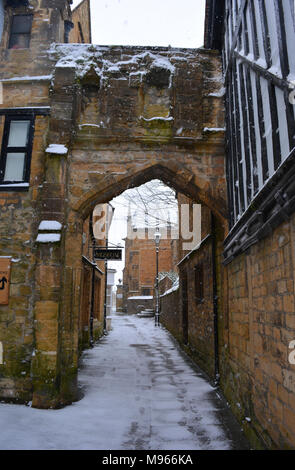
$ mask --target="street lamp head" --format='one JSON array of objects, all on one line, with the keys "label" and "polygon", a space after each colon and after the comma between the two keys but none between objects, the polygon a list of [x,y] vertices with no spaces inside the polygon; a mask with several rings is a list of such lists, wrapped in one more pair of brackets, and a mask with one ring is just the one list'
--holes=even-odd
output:
[{"label": "street lamp head", "polygon": [[157,232],[156,230],[154,237],[155,238],[155,242],[158,246],[159,243],[161,238],[161,234],[159,230],[157,228]]}]

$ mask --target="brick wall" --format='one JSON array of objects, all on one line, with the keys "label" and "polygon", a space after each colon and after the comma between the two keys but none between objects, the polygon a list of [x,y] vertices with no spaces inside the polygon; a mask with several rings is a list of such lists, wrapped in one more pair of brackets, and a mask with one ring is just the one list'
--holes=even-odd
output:
[{"label": "brick wall", "polygon": [[295,215],[290,221],[283,224],[274,231],[272,235],[251,248],[248,253],[240,256],[233,260],[228,267],[228,277],[229,287],[228,291],[229,311],[228,342],[224,351],[223,372],[224,388],[238,416],[243,419],[248,415],[252,421],[250,426],[244,419],[244,424],[250,434],[263,440],[268,447],[294,448],[295,436],[295,402],[294,398],[295,366],[289,363],[289,342],[295,339],[295,316],[294,305]]},{"label": "brick wall", "polygon": [[[212,240],[208,239],[208,241],[197,251],[193,253],[180,269],[180,279],[182,279],[184,270],[186,271],[188,280],[187,288],[188,308],[188,348],[202,368],[212,377],[214,376],[214,341],[213,308],[213,294],[212,271]],[[200,268],[202,264],[203,274],[203,290],[204,298],[199,304],[196,298],[195,270]],[[182,282],[180,284],[180,297],[184,295]]]},{"label": "brick wall", "polygon": [[160,321],[172,334],[176,338],[181,342],[182,340],[182,324],[181,319],[179,314],[180,308],[180,303],[179,290],[175,290],[169,294],[160,297]]}]

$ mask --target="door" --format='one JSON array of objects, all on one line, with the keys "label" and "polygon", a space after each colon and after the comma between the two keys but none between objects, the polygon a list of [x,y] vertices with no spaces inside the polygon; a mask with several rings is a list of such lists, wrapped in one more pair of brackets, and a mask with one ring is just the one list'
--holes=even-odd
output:
[{"label": "door", "polygon": [[188,285],[187,272],[183,270],[182,275],[182,320],[183,336],[183,340],[184,344],[188,344]]}]

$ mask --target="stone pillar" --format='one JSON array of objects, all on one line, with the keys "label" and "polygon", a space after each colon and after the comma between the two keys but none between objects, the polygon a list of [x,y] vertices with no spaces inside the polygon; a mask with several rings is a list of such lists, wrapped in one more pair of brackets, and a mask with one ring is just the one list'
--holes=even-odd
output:
[{"label": "stone pillar", "polygon": [[[57,68],[55,72],[55,78],[51,102],[51,113],[48,140],[46,151],[46,167],[40,204],[40,224],[36,241],[37,247],[36,284],[34,309],[35,319],[35,349],[32,365],[33,387],[33,406],[39,408],[58,407],[71,402],[75,397],[76,389],[75,385],[77,364],[77,359],[73,360],[73,346],[67,332],[72,331],[72,309],[70,304],[73,300],[72,283],[72,273],[65,265],[65,234],[67,230],[67,196],[68,150],[71,140],[76,94],[73,89],[75,77],[75,70],[71,68],[62,69]],[[69,229],[73,236],[71,243],[76,244],[75,236],[76,231]],[[69,378],[70,385],[65,385],[65,377]],[[69,251],[75,254],[75,249],[69,246]],[[76,253],[81,264],[81,252]]]},{"label": "stone pillar", "polygon": [[73,213],[69,215],[67,222],[67,229],[65,235],[64,252],[65,256],[64,263],[62,285],[62,293],[60,317],[60,347],[59,366],[60,388],[60,399],[62,403],[69,403],[73,401],[77,398],[77,369],[78,371],[79,330],[80,297],[82,273],[82,231],[83,227],[82,220],[78,214]]}]

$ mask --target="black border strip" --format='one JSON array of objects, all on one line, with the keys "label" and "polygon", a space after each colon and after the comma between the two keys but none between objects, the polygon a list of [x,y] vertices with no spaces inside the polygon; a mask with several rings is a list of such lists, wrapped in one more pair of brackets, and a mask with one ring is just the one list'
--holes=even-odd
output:
[{"label": "black border strip", "polygon": [[28,115],[32,114],[35,116],[39,115],[42,116],[49,116],[50,114],[51,108],[48,106],[44,107],[34,107],[14,108],[0,108],[0,116],[5,115]]}]

